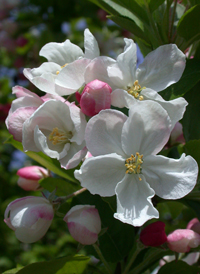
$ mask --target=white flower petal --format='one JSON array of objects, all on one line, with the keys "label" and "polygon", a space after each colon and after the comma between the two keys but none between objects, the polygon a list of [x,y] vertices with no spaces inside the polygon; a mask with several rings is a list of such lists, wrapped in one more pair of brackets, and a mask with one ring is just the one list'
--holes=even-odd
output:
[{"label": "white flower petal", "polygon": [[56,43],[54,42],[48,43],[44,46],[42,48],[39,53],[39,55],[45,57],[49,62],[53,62],[60,65],[61,66],[65,65],[66,63],[70,63],[74,61],[83,56],[83,51],[76,45],[70,42],[70,40],[66,40],[65,42],[61,43]]},{"label": "white flower petal", "polygon": [[165,45],[161,46],[147,55],[144,60],[142,64],[140,64],[136,72],[136,77],[142,87],[150,88],[158,92],[164,89],[172,84],[177,82],[181,77],[185,67],[185,55],[179,50],[175,44]]},{"label": "white flower petal", "polygon": [[115,195],[115,188],[118,182],[122,180],[125,175],[126,168],[125,165],[125,159],[118,155],[114,153],[102,156],[92,157],[89,158],[84,161],[80,169],[81,170],[75,170],[74,174],[76,179],[80,181],[82,186],[87,188],[92,194],[98,194],[101,196],[111,196]]},{"label": "white flower petal", "polygon": [[171,122],[167,113],[158,103],[151,101],[141,101],[135,100],[135,105],[134,103],[129,111],[129,117],[125,123],[122,132],[122,146],[127,155],[134,154],[138,152],[143,155],[156,154],[160,151],[167,142],[169,138],[170,134]]},{"label": "white flower petal", "polygon": [[[47,137],[40,131],[38,126],[36,126],[34,132],[34,140],[35,144],[37,147],[39,151],[41,151],[47,155],[52,158],[56,158],[59,159],[59,155],[58,151],[51,149],[50,148],[47,139]],[[62,148],[63,150],[63,145]]]},{"label": "white flower petal", "polygon": [[102,110],[99,114],[92,117],[89,121],[86,128],[85,138],[88,149],[93,156],[95,156],[112,153],[116,153],[120,155],[125,155],[122,149],[121,144],[121,138],[122,128],[127,118],[123,113],[115,110]]},{"label": "white flower petal", "polygon": [[100,53],[99,49],[98,44],[95,38],[89,30],[90,29],[85,29],[84,34],[84,43],[85,53],[84,57],[90,59],[94,59],[94,58],[99,56],[100,54]]},{"label": "white flower petal", "polygon": [[194,187],[196,183],[198,172],[198,166],[195,160],[190,156],[186,156],[183,153],[180,159],[172,159],[159,155],[153,156],[155,155],[150,155],[145,158],[142,167],[143,167],[142,171],[145,176],[147,181],[150,185],[155,191],[157,195],[165,199],[178,199],[183,197],[189,193]]},{"label": "white flower petal", "polygon": [[86,67],[89,64],[90,60],[88,59],[83,58],[78,60],[77,60],[64,67],[60,72],[55,79],[55,84],[59,85],[59,86],[74,90],[74,92],[76,91],[85,83],[84,74]]},{"label": "white flower petal", "polygon": [[123,81],[126,82],[126,86],[133,84],[136,79],[135,76],[137,60],[136,44],[133,41],[133,40],[125,38],[124,40],[125,42],[124,52],[120,54],[117,58],[117,63],[119,67],[123,74]]},{"label": "white flower petal", "polygon": [[114,217],[125,223],[130,224],[134,226],[141,226],[148,220],[154,218],[158,218],[159,214],[152,204],[151,199],[155,194],[154,190],[152,189],[146,181],[144,176],[140,174],[141,180],[140,182],[138,175],[132,174],[127,174],[123,180],[118,184],[116,188],[117,202],[117,213],[114,214]]},{"label": "white flower petal", "polygon": [[92,81],[97,79],[108,84],[113,88],[113,83],[110,79],[107,72],[107,67],[116,62],[114,59],[108,57],[102,56],[101,56],[92,60],[88,66],[87,67],[85,73],[85,82],[88,83]]},{"label": "white flower petal", "polygon": [[82,160],[85,156],[87,152],[87,148],[83,146],[86,144],[84,143],[80,145],[75,144],[77,143],[72,143],[70,146],[69,151],[68,149],[67,154],[66,156],[61,158],[62,155],[60,155],[60,157],[59,161],[62,167],[66,169],[71,169],[77,166]]},{"label": "white flower petal", "polygon": [[111,105],[116,106],[114,107],[124,108],[122,107],[130,108],[134,104],[136,99],[131,95],[127,93],[128,92],[122,89],[118,89],[114,90],[111,94]]},{"label": "white flower petal", "polygon": [[143,95],[145,100],[149,100],[147,99],[153,100],[159,103],[167,112],[170,118],[172,123],[171,125],[171,129],[173,129],[175,125],[178,121],[182,119],[183,116],[187,105],[188,105],[187,101],[183,98],[182,97],[174,99],[175,100],[166,101],[155,91],[147,88],[147,89],[142,90],[141,94]]}]

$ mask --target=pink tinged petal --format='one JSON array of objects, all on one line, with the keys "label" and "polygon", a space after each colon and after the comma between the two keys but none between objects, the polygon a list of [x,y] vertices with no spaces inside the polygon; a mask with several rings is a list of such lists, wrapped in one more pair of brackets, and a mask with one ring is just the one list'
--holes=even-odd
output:
[{"label": "pink tinged petal", "polygon": [[[86,155],[87,151],[87,148],[85,147],[82,149],[77,151],[76,147],[75,149],[75,153],[74,155],[73,153],[73,146],[72,144],[66,156],[65,157],[60,159],[61,166],[66,169],[71,169],[77,166],[82,160]],[[71,153],[73,154],[72,156],[71,157]]]},{"label": "pink tinged petal", "polygon": [[199,246],[200,244],[200,235],[193,231],[188,229],[178,229],[168,235],[167,239],[168,241],[168,247],[173,251],[181,253],[189,252],[190,250],[190,248],[195,248]]},{"label": "pink tinged petal", "polygon": [[158,218],[159,214],[156,208],[152,205],[151,199],[155,194],[154,190],[152,189],[146,181],[144,176],[140,174],[141,182],[138,175],[132,174],[127,174],[125,178],[116,186],[117,204],[117,213],[113,214],[115,218],[118,219],[124,223],[130,224],[134,226],[141,226],[148,220],[154,218]]},{"label": "pink tinged petal", "polygon": [[142,90],[141,95],[143,95],[146,101],[147,100],[152,100],[158,102],[167,112],[172,122],[171,128],[173,129],[176,123],[183,118],[184,113],[187,105],[188,105],[187,101],[183,98],[181,97],[173,100],[167,101],[166,101],[156,92],[155,91],[148,88]]},{"label": "pink tinged petal", "polygon": [[35,112],[37,108],[31,107],[23,107],[25,108],[20,108],[15,111],[9,116],[8,123],[8,129],[10,133],[11,134],[12,134],[15,140],[22,142],[22,130],[24,122]]},{"label": "pink tinged petal", "polygon": [[194,218],[188,223],[186,228],[188,229],[192,229],[191,228],[194,224],[199,223],[199,220],[196,218]]},{"label": "pink tinged petal", "polygon": [[90,62],[90,60],[88,59],[83,58],[78,60],[77,60],[64,67],[60,72],[55,79],[55,84],[59,85],[59,86],[74,90],[74,92],[76,91],[85,83],[84,74],[86,67]]},{"label": "pink tinged petal", "polygon": [[115,86],[108,75],[107,70],[108,66],[117,62],[113,59],[108,57],[102,56],[101,56],[92,60],[87,67],[85,73],[85,83],[88,83],[96,79],[97,79],[108,84],[112,89],[116,87]]},{"label": "pink tinged petal", "polygon": [[157,154],[163,147],[167,142],[169,138],[170,134],[171,122],[167,113],[159,104],[155,102],[145,101],[136,101],[135,103],[129,111],[129,117],[125,123],[122,132],[122,146],[127,155],[134,154],[137,152],[145,156],[151,154]]},{"label": "pink tinged petal", "polygon": [[175,44],[165,45],[161,46],[146,56],[142,64],[140,64],[136,72],[136,77],[139,82],[141,86],[146,86],[144,87],[150,88],[158,92],[175,83],[180,79],[184,70],[185,66],[185,55],[179,50]]},{"label": "pink tinged petal", "polygon": [[41,101],[45,102],[51,99],[55,99],[65,103],[65,102],[68,103],[65,98],[62,97],[58,95],[50,94],[46,94],[40,98],[43,100]]},{"label": "pink tinged petal", "polygon": [[76,179],[80,181],[82,186],[87,188],[92,194],[98,194],[101,196],[111,196],[115,195],[115,188],[118,182],[122,180],[125,175],[126,170],[125,163],[125,159],[118,155],[114,153],[112,154],[95,157],[91,157],[85,160],[81,166],[80,170],[75,170],[74,174]]},{"label": "pink tinged petal", "polygon": [[65,42],[61,43],[56,43],[54,42],[48,43],[44,46],[42,48],[39,53],[39,55],[45,57],[49,62],[53,62],[60,65],[61,66],[65,65],[66,63],[70,63],[74,61],[83,56],[83,51],[76,45],[70,42],[71,41],[67,39]]},{"label": "pink tinged petal", "polygon": [[90,231],[84,226],[83,226],[80,224],[72,223],[74,222],[69,222],[68,224],[68,228],[71,235],[75,240],[84,245],[90,245],[94,244],[97,240],[98,238],[98,234],[94,233]]},{"label": "pink tinged petal", "polygon": [[48,176],[48,172],[47,169],[44,168],[39,166],[27,166],[22,168],[17,171],[17,175],[26,179],[35,180],[39,180],[44,177],[47,176]]},{"label": "pink tinged petal", "polygon": [[69,211],[64,218],[64,221],[67,223],[70,233],[74,239],[81,243],[81,244],[88,245],[92,244],[96,242],[98,238],[98,234],[101,230],[101,222],[100,217],[98,211],[94,206],[86,205],[77,205],[73,207]]},{"label": "pink tinged petal", "polygon": [[83,225],[89,230],[93,232],[98,234],[101,230],[101,222],[99,214],[97,209],[92,205],[76,205],[71,208],[65,216],[63,220],[66,222],[71,222],[78,223]]},{"label": "pink tinged petal", "polygon": [[41,102],[41,101],[40,97],[36,94],[23,87],[19,86],[16,86],[12,88],[12,94],[15,94],[17,98],[24,97],[28,97],[32,99],[33,101],[33,98],[39,102]]},{"label": "pink tinged petal", "polygon": [[102,155],[111,153],[115,153],[126,156],[121,146],[121,138],[122,128],[124,124],[128,117],[121,112],[114,110],[103,110],[97,115],[91,118],[88,123],[86,128],[85,137],[87,147],[90,152],[94,156]]},{"label": "pink tinged petal", "polygon": [[178,199],[183,197],[189,193],[194,187],[196,183],[198,172],[198,166],[195,160],[190,156],[186,156],[183,153],[180,159],[173,159],[169,158],[159,155],[150,155],[145,157],[144,161],[142,165],[142,171],[145,176],[147,181],[150,185],[155,191],[158,196],[165,199]]},{"label": "pink tinged petal", "polygon": [[36,223],[30,228],[24,227],[20,227],[15,230],[15,234],[18,240],[24,243],[32,243],[37,241],[41,239],[46,233],[50,226],[52,222],[52,220],[38,219],[37,223]]},{"label": "pink tinged petal", "polygon": [[33,180],[22,178],[20,177],[17,182],[18,186],[27,191],[33,191],[40,190],[41,188],[39,182],[38,184],[38,180]]},{"label": "pink tinged petal", "polygon": [[85,29],[84,34],[84,43],[85,53],[84,57],[90,59],[94,59],[94,58],[99,56],[100,54],[100,53],[99,49],[98,44],[95,38],[91,33],[89,30],[90,29]]}]

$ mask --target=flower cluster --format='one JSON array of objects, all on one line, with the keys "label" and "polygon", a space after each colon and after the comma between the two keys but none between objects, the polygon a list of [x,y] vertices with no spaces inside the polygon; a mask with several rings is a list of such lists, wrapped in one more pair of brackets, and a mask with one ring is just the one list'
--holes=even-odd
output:
[{"label": "flower cluster", "polygon": [[[100,56],[99,48],[96,40],[87,28],[84,34],[84,52],[76,45],[67,40],[62,43],[48,43],[41,49],[39,54],[47,59],[40,67],[32,69],[28,68],[24,69],[24,74],[37,88],[46,93],[41,97],[24,88],[17,86],[13,88],[13,93],[18,97],[13,102],[6,123],[8,130],[13,136],[15,140],[22,142],[24,151],[42,152],[48,156],[57,159],[60,163],[61,167],[67,170],[75,167],[84,159],[80,169],[75,170],[74,175],[81,185],[93,194],[97,194],[104,197],[116,195],[117,201],[117,209],[114,217],[122,222],[141,227],[147,220],[159,217],[159,213],[151,199],[156,195],[164,199],[179,199],[188,194],[195,187],[198,171],[197,162],[190,156],[183,154],[180,159],[167,158],[158,154],[167,143],[175,124],[183,117],[187,104],[185,98],[179,98],[166,102],[158,93],[180,79],[185,67],[185,55],[173,44],[161,46],[146,56],[142,64],[137,69],[137,59],[136,44],[130,39],[124,39],[125,43],[124,51],[115,59],[105,56]],[[83,207],[79,206],[67,213],[64,219],[68,224],[69,230],[74,238],[84,244],[90,244],[96,241],[101,228],[98,212],[89,206]],[[34,222],[23,223],[28,213],[29,206],[25,212],[23,206],[26,200],[16,202],[21,209],[17,211],[13,209],[12,202],[8,207],[5,218],[6,222],[18,235],[19,227],[31,229],[38,226],[38,222],[46,222],[40,237],[45,233],[53,217],[52,204],[43,197],[38,206],[45,203],[44,210],[48,209],[50,213],[46,215],[34,209]],[[69,102],[67,95],[76,94],[77,102]],[[128,116],[119,110],[125,106],[128,110]],[[85,239],[77,235],[80,231],[85,235]],[[93,218],[88,223],[88,216]],[[31,203],[30,210],[35,207]],[[32,197],[33,203],[38,203]],[[8,218],[8,211],[12,212]],[[87,157],[87,153],[92,157]]]}]

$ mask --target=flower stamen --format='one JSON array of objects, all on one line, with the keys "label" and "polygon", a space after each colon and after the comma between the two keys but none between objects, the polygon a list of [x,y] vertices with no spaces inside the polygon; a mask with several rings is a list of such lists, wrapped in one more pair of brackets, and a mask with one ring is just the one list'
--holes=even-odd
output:
[{"label": "flower stamen", "polygon": [[[137,174],[141,174],[142,167],[141,166],[143,162],[143,157],[142,153],[141,156],[137,151],[135,155],[131,154],[131,157],[127,158],[125,162],[126,170],[126,174],[133,174],[131,173]],[[141,181],[142,180],[139,176],[139,180]]]},{"label": "flower stamen", "polygon": [[132,87],[127,87],[127,92],[131,95],[135,97],[135,98],[140,100],[141,101],[145,98],[141,95],[140,94],[141,91],[147,87],[143,87],[143,89],[139,84],[138,80],[136,80],[133,85]]},{"label": "flower stamen", "polygon": [[53,129],[48,138],[49,138],[49,139],[52,143],[54,145],[66,143],[70,143],[70,140],[69,139],[73,136],[71,131],[67,132],[64,131],[59,129],[56,127],[57,128],[53,128]]},{"label": "flower stamen", "polygon": [[[61,65],[61,69],[68,65],[68,63],[64,64],[62,67]],[[56,71],[56,75],[57,75],[61,72],[59,71],[60,70]]]}]

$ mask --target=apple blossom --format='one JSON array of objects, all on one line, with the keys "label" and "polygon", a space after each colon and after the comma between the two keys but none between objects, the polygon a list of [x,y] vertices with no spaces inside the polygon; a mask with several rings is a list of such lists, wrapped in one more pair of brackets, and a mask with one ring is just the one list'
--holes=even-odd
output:
[{"label": "apple blossom", "polygon": [[24,243],[32,243],[37,241],[43,237],[49,228],[53,219],[54,215],[54,211],[52,206],[49,201],[45,198],[41,197],[28,196],[26,197],[17,199],[9,204],[6,209],[5,213],[5,217],[4,221],[11,229],[15,231],[15,236],[16,234],[17,239]]},{"label": "apple blossom", "polygon": [[77,206],[72,207],[66,215],[65,214],[64,221],[67,223],[69,231],[73,238],[77,241],[84,245],[89,245],[93,244],[97,241],[98,237],[99,232],[100,234],[101,228],[101,222],[100,217],[98,211],[94,206],[88,205],[75,205]]},{"label": "apple blossom", "polygon": [[114,217],[125,223],[131,224],[135,226],[140,226],[148,220],[152,218],[158,218],[159,214],[157,210],[153,205],[151,199],[155,194],[164,199],[178,199],[188,194],[195,187],[198,171],[198,167],[196,161],[190,156],[182,155],[180,159],[171,159],[160,155],[156,155],[164,146],[169,138],[171,130],[171,121],[165,109],[161,107],[158,103],[151,101],[138,101],[133,108],[129,109],[129,117],[122,113],[116,110],[103,110],[97,115],[92,117],[87,124],[85,138],[87,148],[93,156],[85,160],[80,169],[75,171],[75,177],[80,181],[82,186],[87,188],[93,194],[98,194],[101,196],[112,196],[116,194],[117,198],[117,211],[114,215]]},{"label": "apple blossom", "polygon": [[165,223],[161,222],[162,221],[159,221],[152,223],[144,228],[141,232],[140,235],[140,240],[144,245],[148,246],[152,246],[154,247],[159,246],[163,244],[167,241],[167,237],[165,231]]},{"label": "apple blossom", "polygon": [[74,103],[69,104],[69,105],[60,101],[51,99],[42,104],[25,122],[23,126],[23,138],[22,143],[25,151],[29,150],[37,152],[41,151],[47,155],[52,158],[57,158],[60,162],[62,166],[67,169],[72,168],[79,164],[80,162],[86,154],[87,151],[85,147],[84,134],[85,132],[86,122],[84,114],[81,111]]},{"label": "apple blossom", "polygon": [[[68,95],[73,93],[79,89],[84,83],[84,75],[85,69],[92,59],[99,56],[99,50],[97,42],[93,36],[87,28],[84,33],[84,41],[85,53],[76,45],[72,43],[68,39],[62,43],[54,43],[52,42],[45,45],[40,51],[39,55],[47,58],[48,62],[43,63],[40,67],[32,69],[28,68],[24,69],[24,75],[37,87],[41,90],[51,94],[64,95]],[[75,81],[76,85],[72,85],[71,82]],[[80,77],[76,77],[78,73]]]},{"label": "apple blossom", "polygon": [[176,122],[180,120],[183,116],[187,103],[185,99],[181,97],[170,101],[165,101],[158,93],[179,80],[180,79],[185,67],[185,55],[179,50],[175,44],[164,45],[159,47],[147,55],[136,70],[137,60],[136,44],[130,39],[124,38],[125,44],[124,52],[118,55],[116,61],[108,59],[106,62],[104,57],[98,57],[91,61],[86,70],[85,75],[85,82],[87,83],[95,79],[98,79],[108,83],[111,87],[113,91],[111,95],[111,105],[121,108],[125,107],[130,108],[134,105],[137,100],[150,100],[157,101],[168,113],[172,122],[171,127],[172,129]]},{"label": "apple blossom", "polygon": [[105,109],[109,109],[111,105],[111,95],[110,95],[112,91],[111,87],[106,83],[103,82],[96,79],[96,80],[93,81],[87,84],[86,85],[81,94],[81,96],[79,99],[80,106],[83,113],[88,116],[93,116],[100,112],[100,110]]},{"label": "apple blossom", "polygon": [[181,253],[189,252],[190,250],[190,248],[195,248],[199,246],[200,244],[200,235],[197,233],[189,229],[177,229],[167,236],[168,247],[173,251]]},{"label": "apple blossom", "polygon": [[46,101],[52,99],[56,99],[64,102],[66,100],[65,99],[59,96],[50,95],[50,94],[40,97],[36,94],[20,86],[16,86],[12,88],[13,92],[12,93],[16,95],[17,99],[13,100],[8,116],[6,120],[6,125],[8,129],[8,131],[12,134],[14,139],[21,142],[22,140],[22,130],[24,122],[33,114],[36,109]]},{"label": "apple blossom", "polygon": [[22,168],[17,171],[17,176],[18,174],[19,178],[17,182],[18,185],[25,190],[30,191],[32,190],[33,191],[41,189],[41,187],[39,183],[38,183],[40,179],[44,178],[49,176],[48,170],[42,167],[38,166],[28,166]]}]

